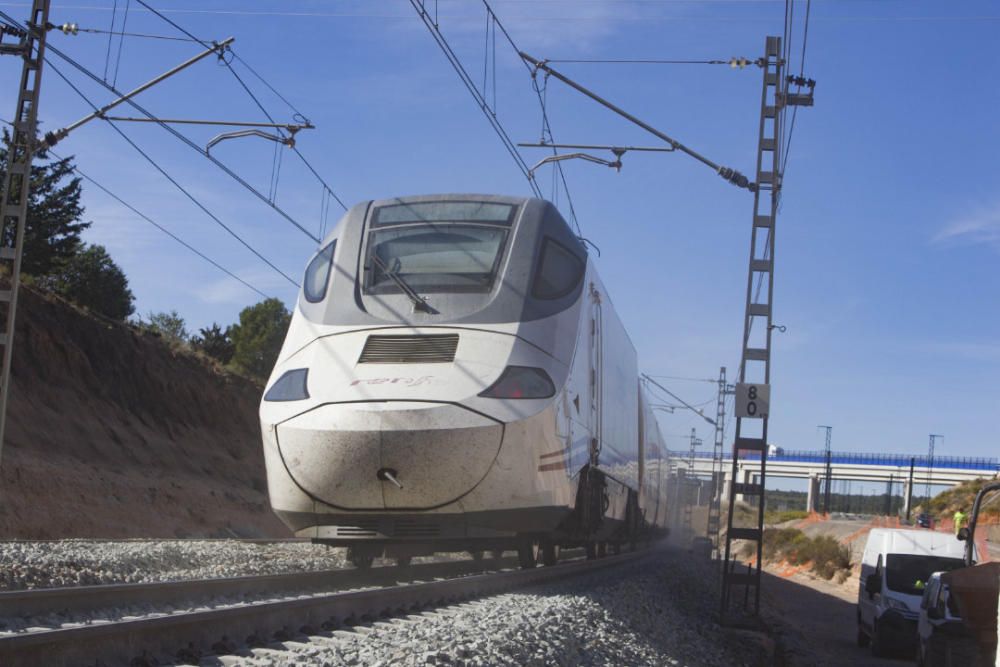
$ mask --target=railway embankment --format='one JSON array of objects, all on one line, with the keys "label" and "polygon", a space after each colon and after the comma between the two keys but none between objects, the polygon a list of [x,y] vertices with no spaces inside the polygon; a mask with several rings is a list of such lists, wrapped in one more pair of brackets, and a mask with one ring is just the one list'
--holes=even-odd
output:
[{"label": "railway embankment", "polygon": [[[6,651],[11,665],[36,664],[41,654],[53,665],[90,663],[127,664],[141,653],[141,664],[366,665],[684,665],[757,667],[778,664],[775,642],[764,633],[720,628],[716,622],[718,595],[716,566],[679,549],[660,548],[590,561],[578,556],[554,567],[471,574],[478,565],[470,561],[332,573],[302,589],[279,590],[283,583],[271,581],[262,597],[254,587],[264,582],[224,580],[211,583],[219,597],[212,597],[203,580],[194,594],[186,583],[152,587],[173,598],[168,607],[135,603],[138,591],[130,590],[132,601],[98,590],[79,590],[85,597],[114,602],[111,608],[95,608],[68,590],[5,594],[12,601],[40,596],[71,600],[70,611],[26,618],[0,616],[0,656]],[[333,579],[352,582],[346,591],[337,588]]]},{"label": "railway embankment", "polygon": [[208,360],[174,348],[156,336],[121,323],[100,319],[55,297],[25,287],[20,296],[6,438],[0,470],[0,539],[159,537],[284,537],[288,534],[269,510],[256,412],[261,388],[249,380],[226,372]]}]

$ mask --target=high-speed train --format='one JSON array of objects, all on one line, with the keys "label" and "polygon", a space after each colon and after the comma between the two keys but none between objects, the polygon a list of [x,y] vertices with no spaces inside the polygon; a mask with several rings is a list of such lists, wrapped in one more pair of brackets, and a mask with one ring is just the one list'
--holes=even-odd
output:
[{"label": "high-speed train", "polygon": [[331,545],[348,546],[350,559],[361,568],[380,555],[406,563],[412,556],[441,551],[517,551],[523,567],[555,562],[560,547],[584,546],[591,557],[664,531],[667,514],[665,446],[638,377],[636,353],[584,246],[552,204],[540,199],[482,195],[439,195],[369,201],[350,208],[310,260],[287,336],[261,402],[260,414],[270,500],[276,515],[298,535]]}]

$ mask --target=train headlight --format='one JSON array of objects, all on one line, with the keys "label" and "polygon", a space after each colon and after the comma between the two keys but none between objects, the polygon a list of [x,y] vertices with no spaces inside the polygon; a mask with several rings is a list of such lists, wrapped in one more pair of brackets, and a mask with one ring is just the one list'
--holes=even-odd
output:
[{"label": "train headlight", "polygon": [[518,366],[508,366],[494,384],[478,395],[483,397],[507,399],[538,399],[552,397],[555,393],[555,388],[553,382],[545,371],[539,368]]},{"label": "train headlight", "polygon": [[310,398],[307,387],[308,368],[289,370],[279,378],[265,394],[264,400],[273,402],[302,400]]}]

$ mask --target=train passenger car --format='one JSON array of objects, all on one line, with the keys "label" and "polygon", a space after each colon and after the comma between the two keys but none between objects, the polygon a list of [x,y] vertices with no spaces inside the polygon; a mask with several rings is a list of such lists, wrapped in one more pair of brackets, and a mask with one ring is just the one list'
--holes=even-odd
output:
[{"label": "train passenger car", "polygon": [[271,504],[278,517],[298,535],[332,545],[349,546],[351,560],[363,568],[380,554],[406,563],[412,556],[447,550],[517,550],[523,566],[556,562],[560,546],[586,546],[588,555],[646,538],[665,527],[663,475],[644,469],[644,453],[666,451],[638,380],[636,353],[584,246],[551,203],[544,200],[480,195],[414,196],[362,203],[347,212],[308,263],[290,328],[262,400],[260,414]]}]

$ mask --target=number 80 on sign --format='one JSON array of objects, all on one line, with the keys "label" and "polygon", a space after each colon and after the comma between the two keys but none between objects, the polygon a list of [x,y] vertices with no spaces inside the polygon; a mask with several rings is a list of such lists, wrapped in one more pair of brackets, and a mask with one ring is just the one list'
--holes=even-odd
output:
[{"label": "number 80 on sign", "polygon": [[740,418],[767,418],[769,413],[770,393],[770,384],[737,383],[735,393],[735,408],[736,416]]}]

